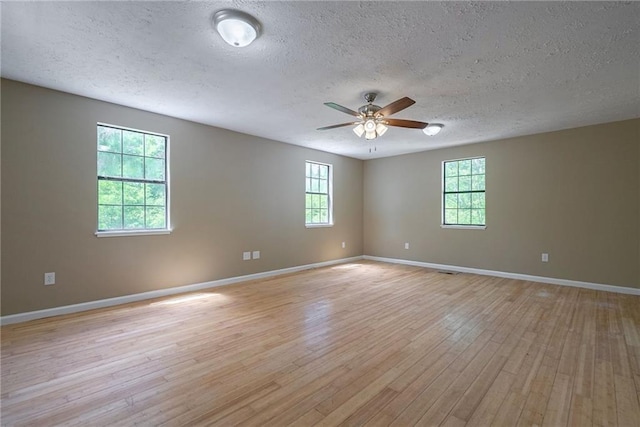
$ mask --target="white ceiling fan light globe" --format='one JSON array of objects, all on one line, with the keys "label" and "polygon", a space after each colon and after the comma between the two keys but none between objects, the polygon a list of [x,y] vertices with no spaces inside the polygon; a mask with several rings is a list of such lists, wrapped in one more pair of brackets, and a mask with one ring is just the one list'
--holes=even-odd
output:
[{"label": "white ceiling fan light globe", "polygon": [[376,132],[378,136],[382,136],[388,129],[388,127],[382,123],[378,123],[376,127]]},{"label": "white ceiling fan light globe", "polygon": [[214,25],[217,31],[226,43],[235,47],[243,47],[247,46],[251,43],[259,36],[260,30],[260,26],[257,20],[250,15],[240,11],[230,10],[221,10],[215,13],[213,19]]},{"label": "white ceiling fan light globe", "polygon": [[367,140],[371,140],[375,139],[377,135],[376,134],[375,130],[371,132],[366,132],[365,135],[365,139]]},{"label": "white ceiling fan light globe", "polygon": [[367,119],[364,124],[364,128],[367,133],[374,132],[375,134],[376,129],[376,125],[375,120],[371,119]]},{"label": "white ceiling fan light globe", "polygon": [[360,137],[364,134],[365,130],[363,124],[358,124],[353,130],[355,134],[359,137]]}]

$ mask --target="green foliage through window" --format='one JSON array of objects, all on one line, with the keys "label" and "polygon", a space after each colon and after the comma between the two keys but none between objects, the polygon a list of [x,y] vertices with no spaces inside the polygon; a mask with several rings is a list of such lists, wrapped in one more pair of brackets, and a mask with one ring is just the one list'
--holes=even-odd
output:
[{"label": "green foliage through window", "polygon": [[443,225],[455,225],[482,226],[486,225],[485,208],[485,158],[478,158],[447,161],[443,162]]},{"label": "green foliage through window", "polygon": [[306,164],[305,184],[306,188],[305,211],[305,224],[310,225],[327,225],[332,223],[331,212],[331,165],[317,163],[307,161]]},{"label": "green foliage through window", "polygon": [[97,231],[167,229],[167,219],[167,160],[166,156],[168,140],[166,136],[102,125],[98,125],[97,130],[98,230]]}]

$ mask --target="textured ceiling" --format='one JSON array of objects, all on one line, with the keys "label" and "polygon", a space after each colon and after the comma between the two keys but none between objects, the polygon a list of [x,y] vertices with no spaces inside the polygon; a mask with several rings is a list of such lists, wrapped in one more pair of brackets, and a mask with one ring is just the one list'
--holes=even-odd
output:
[{"label": "textured ceiling", "polygon": [[[1,2],[1,72],[4,77],[267,138],[364,159],[640,117],[640,3],[605,2],[251,2]],[[381,93],[375,103],[382,106],[406,95],[417,103],[392,117],[446,124],[442,133],[432,138],[415,129],[393,128],[372,144],[356,137],[349,127],[317,132],[318,127],[351,121],[352,117],[323,106],[328,100],[355,109],[364,103],[361,95],[369,90]],[[210,25],[212,13],[228,6],[253,14],[263,25],[263,35],[251,45],[240,49],[226,45]]]}]

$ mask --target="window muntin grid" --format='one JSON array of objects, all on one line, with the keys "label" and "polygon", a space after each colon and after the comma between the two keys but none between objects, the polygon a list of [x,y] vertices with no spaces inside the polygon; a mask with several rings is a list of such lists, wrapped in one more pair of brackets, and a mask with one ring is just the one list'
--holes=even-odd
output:
[{"label": "window muntin grid", "polygon": [[167,166],[168,136],[102,124],[97,125],[97,157],[98,231],[166,230],[168,226],[168,203]]},{"label": "window muntin grid", "polygon": [[486,226],[486,201],[485,197],[486,181],[485,157],[477,157],[443,162],[443,203],[442,220],[443,225],[472,226]]},{"label": "window muntin grid", "polygon": [[305,185],[306,189],[305,202],[305,225],[328,225],[332,224],[332,202],[331,198],[332,188],[332,176],[331,165],[308,161],[306,161]]}]

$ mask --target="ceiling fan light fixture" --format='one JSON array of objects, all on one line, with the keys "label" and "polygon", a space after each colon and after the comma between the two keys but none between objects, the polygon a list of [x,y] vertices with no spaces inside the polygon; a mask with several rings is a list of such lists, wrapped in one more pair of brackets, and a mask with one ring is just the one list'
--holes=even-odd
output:
[{"label": "ceiling fan light fixture", "polygon": [[382,136],[388,129],[388,127],[382,123],[378,123],[376,127],[376,132],[378,136]]},{"label": "ceiling fan light fixture", "polygon": [[425,127],[423,130],[424,133],[429,136],[434,136],[438,134],[442,129],[445,126],[442,124],[432,123]]},{"label": "ceiling fan light fixture", "polygon": [[361,137],[364,133],[365,132],[364,125],[362,124],[358,124],[353,130],[355,134],[359,137]]},{"label": "ceiling fan light fixture", "polygon": [[230,9],[223,9],[214,13],[213,18],[213,23],[215,28],[225,42],[234,47],[244,47],[250,44],[260,35],[261,27],[259,23],[253,16],[241,11]]},{"label": "ceiling fan light fixture", "polygon": [[374,119],[369,119],[365,121],[364,126],[365,131],[368,133],[372,132],[375,133],[376,129],[376,123]]},{"label": "ceiling fan light fixture", "polygon": [[377,135],[376,134],[375,130],[371,132],[366,132],[365,135],[365,139],[367,140],[371,140],[375,139]]}]

